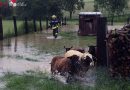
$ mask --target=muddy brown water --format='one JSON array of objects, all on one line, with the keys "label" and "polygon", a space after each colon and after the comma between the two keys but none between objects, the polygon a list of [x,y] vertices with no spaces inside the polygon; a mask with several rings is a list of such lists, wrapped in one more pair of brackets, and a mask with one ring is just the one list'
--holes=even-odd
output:
[{"label": "muddy brown water", "polygon": [[[71,39],[65,39],[64,36],[58,36],[57,40],[53,38],[51,31],[44,31],[42,32],[34,33],[11,38],[9,39],[5,39],[2,41],[0,41],[0,73],[1,77],[5,72],[12,72],[20,74],[27,71],[28,70],[38,70],[43,72],[47,71],[46,72],[50,73],[50,63],[52,58],[57,55],[62,55],[65,53],[64,46],[70,47],[71,46],[87,48],[87,42],[84,42],[84,40],[79,41],[78,37]],[[90,70],[86,76],[86,78],[81,78],[80,81],[86,85],[88,85],[93,86],[95,83],[94,69]],[[69,27],[72,31],[76,30],[77,27],[72,28],[70,25],[68,28],[63,28],[64,31],[67,31]],[[62,78],[58,78],[63,82],[65,82],[66,81]],[[76,33],[75,35],[77,35]]]}]

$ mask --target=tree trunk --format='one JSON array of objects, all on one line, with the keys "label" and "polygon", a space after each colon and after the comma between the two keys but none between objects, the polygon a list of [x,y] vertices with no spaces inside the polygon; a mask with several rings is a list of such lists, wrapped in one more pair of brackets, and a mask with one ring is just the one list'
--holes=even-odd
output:
[{"label": "tree trunk", "polygon": [[72,11],[70,11],[70,19],[72,19]]},{"label": "tree trunk", "polygon": [[111,21],[111,25],[113,25],[114,19],[114,15],[112,15]]}]

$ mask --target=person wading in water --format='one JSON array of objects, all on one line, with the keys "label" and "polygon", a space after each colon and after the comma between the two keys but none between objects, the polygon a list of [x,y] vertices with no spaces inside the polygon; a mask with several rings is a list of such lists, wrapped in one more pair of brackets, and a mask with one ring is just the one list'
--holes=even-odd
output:
[{"label": "person wading in water", "polygon": [[58,20],[56,15],[52,15],[51,19],[52,17],[52,19],[50,23],[50,25],[53,31],[53,35],[56,39],[58,35],[58,33],[59,21],[60,20]]}]

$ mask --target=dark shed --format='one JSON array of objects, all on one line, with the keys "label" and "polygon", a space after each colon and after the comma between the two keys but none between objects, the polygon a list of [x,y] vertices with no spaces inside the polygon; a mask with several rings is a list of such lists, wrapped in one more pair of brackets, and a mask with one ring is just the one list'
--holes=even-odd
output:
[{"label": "dark shed", "polygon": [[84,36],[89,35],[96,35],[97,29],[97,22],[98,24],[97,20],[99,16],[100,17],[101,16],[101,12],[80,12],[79,15],[79,28],[78,35]]}]

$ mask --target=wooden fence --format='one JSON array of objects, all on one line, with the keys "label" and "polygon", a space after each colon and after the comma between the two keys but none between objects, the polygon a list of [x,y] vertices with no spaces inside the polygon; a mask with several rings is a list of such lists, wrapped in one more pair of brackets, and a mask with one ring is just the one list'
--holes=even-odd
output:
[{"label": "wooden fence", "polygon": [[97,63],[98,65],[107,66],[108,59],[107,58],[107,54],[106,41],[105,43],[106,38],[107,26],[107,18],[105,17],[99,17],[97,21],[98,22],[97,25],[98,26],[97,29],[97,51],[96,49],[97,53]]},{"label": "wooden fence", "polygon": [[0,40],[4,39],[3,38],[3,28],[2,21],[2,17],[0,15]]},{"label": "wooden fence", "polygon": [[[40,30],[39,31],[42,31],[43,30],[42,19],[43,18],[36,19],[36,17],[34,17],[33,20],[33,28],[34,32],[37,32],[37,30],[38,32],[37,27],[39,27]],[[22,31],[26,34],[28,34],[30,32],[29,23],[30,20],[26,17],[23,19],[24,23],[24,31]],[[13,16],[12,21],[13,19],[13,26],[14,32],[14,36],[18,36],[18,31],[17,18],[16,16]],[[1,15],[0,18],[0,40],[2,40],[4,38],[3,31],[2,16]],[[46,29],[50,28],[49,27],[49,24],[50,20],[47,16],[45,20],[46,24]],[[65,18],[61,17],[63,18],[59,19],[62,25],[66,25],[66,16]],[[37,23],[35,22],[39,22],[39,26],[37,26]]]}]

